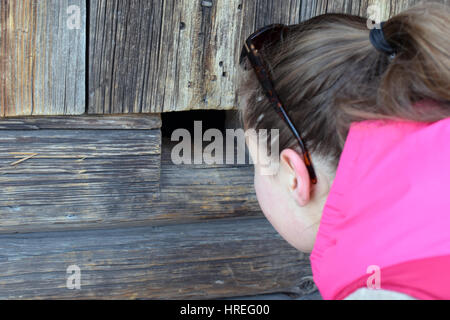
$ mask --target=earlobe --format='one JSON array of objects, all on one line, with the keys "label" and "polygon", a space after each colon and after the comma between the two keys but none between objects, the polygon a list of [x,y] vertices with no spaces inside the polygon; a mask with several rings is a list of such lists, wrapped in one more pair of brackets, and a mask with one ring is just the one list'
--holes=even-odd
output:
[{"label": "earlobe", "polygon": [[302,207],[307,205],[310,201],[311,183],[308,171],[302,156],[295,151],[291,149],[286,149],[282,151],[280,158],[281,161],[290,171],[287,183],[289,183],[289,188],[295,198],[296,202]]}]

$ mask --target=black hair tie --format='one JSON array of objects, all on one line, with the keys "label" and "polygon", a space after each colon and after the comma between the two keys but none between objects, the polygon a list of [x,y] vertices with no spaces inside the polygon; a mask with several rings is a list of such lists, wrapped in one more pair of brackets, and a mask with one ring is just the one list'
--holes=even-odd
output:
[{"label": "black hair tie", "polygon": [[382,22],[380,25],[380,29],[376,28],[372,29],[370,33],[370,40],[373,46],[378,50],[386,54],[393,56],[396,54],[396,50],[386,41],[383,30],[383,26],[386,22]]}]

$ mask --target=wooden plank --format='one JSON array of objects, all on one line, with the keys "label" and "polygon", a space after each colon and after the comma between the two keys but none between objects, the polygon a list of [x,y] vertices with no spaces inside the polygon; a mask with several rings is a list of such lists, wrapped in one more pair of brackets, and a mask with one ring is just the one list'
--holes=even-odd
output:
[{"label": "wooden plank", "polygon": [[284,0],[280,1],[264,0],[253,1],[229,0],[206,1],[172,0],[143,0],[121,1],[91,0],[89,60],[90,79],[89,84],[89,113],[94,114],[152,112],[161,112],[203,109],[233,109],[236,105],[236,81],[237,63],[244,38],[256,28],[270,22],[295,23],[299,21],[302,0]]},{"label": "wooden plank", "polygon": [[[344,10],[343,13],[350,13],[358,15],[365,17],[369,17],[369,13],[368,9],[370,5],[378,9],[379,16],[380,21],[386,21],[391,17],[407,9],[412,6],[417,4],[421,2],[421,0],[397,0],[393,1],[379,0],[338,0],[329,2],[328,8],[327,12],[341,12],[338,7],[351,8],[351,10]],[[450,0],[433,0],[434,2],[438,2],[450,5]]]},{"label": "wooden plank", "polygon": [[[288,292],[300,295],[309,294],[315,289],[311,282],[311,271],[308,256],[287,245],[264,218],[240,221],[220,221],[188,225],[72,232],[59,232],[16,235],[0,235],[0,299],[187,299],[216,298],[278,292]],[[81,290],[67,290],[67,267],[77,265],[81,271]]]},{"label": "wooden plank", "polygon": [[[253,187],[253,167],[249,165],[174,165],[170,158],[171,150],[174,144],[164,140],[161,159],[156,157],[158,139],[154,137],[153,131],[100,131],[92,130],[92,139],[97,139],[94,145],[92,141],[81,142],[78,138],[86,135],[83,130],[52,131],[43,129],[44,135],[37,138],[45,150],[46,158],[36,148],[26,147],[27,154],[17,155],[9,152],[18,152],[17,147],[12,147],[5,143],[4,151],[0,155],[0,164],[4,167],[16,161],[26,158],[34,152],[39,154],[4,173],[0,170],[0,194],[4,200],[0,202],[0,214],[2,218],[0,225],[0,233],[33,232],[153,225],[162,225],[235,218],[249,218],[262,216]],[[106,155],[95,161],[89,148],[104,148],[105,144],[102,139],[110,135],[110,147],[118,148],[117,152],[132,153],[129,156],[106,160]],[[0,131],[4,140],[0,139],[0,148],[4,148],[1,142],[17,139],[28,141],[24,146],[32,146],[30,137],[35,135],[37,131]],[[43,141],[50,132],[77,137],[74,147],[66,148],[54,140]],[[87,146],[82,151],[70,155],[70,148],[78,148],[80,143]],[[43,193],[59,194],[56,200],[44,198]],[[159,186],[157,197],[151,196],[155,191],[157,179]],[[62,152],[49,157],[49,153],[56,149]],[[138,152],[133,151],[134,145],[143,147]],[[119,137],[135,141],[123,143]],[[71,186],[71,182],[80,182],[79,186]],[[77,162],[90,154],[82,163]],[[68,138],[64,144],[72,143]],[[66,182],[70,187],[63,188]],[[10,158],[2,159],[6,154]],[[153,154],[146,155],[146,151]]]},{"label": "wooden plank", "polygon": [[163,1],[134,0],[130,1],[114,0],[110,1],[102,0],[90,0],[90,9],[89,66],[89,113],[94,114],[146,112],[161,108],[150,108],[152,96],[157,92],[156,85],[159,71],[164,74],[165,70],[159,70],[160,63],[159,59],[167,59],[167,57],[160,57],[161,33]]},{"label": "wooden plank", "polygon": [[120,223],[124,219],[144,219],[151,209],[150,204],[159,197],[160,164],[160,130],[52,130],[0,130],[0,232],[27,232],[51,229],[63,229],[67,225],[74,224],[88,228]]},{"label": "wooden plank", "polygon": [[168,167],[163,166],[161,174],[161,196],[155,205],[155,210],[148,217],[147,223],[157,224],[178,223],[186,223],[194,221],[253,217],[262,215],[253,188],[253,167],[232,167],[198,168],[194,169],[188,166]]},{"label": "wooden plank", "polygon": [[158,205],[159,209],[153,213],[155,222],[161,219],[166,222],[176,223],[203,220],[212,220],[225,218],[252,217],[262,215],[255,193],[253,184],[254,178],[254,169],[252,165],[174,165],[171,160],[171,151],[174,143],[163,139],[163,145],[161,165],[161,195]]},{"label": "wooden plank", "polygon": [[[30,0],[19,1],[11,0],[1,0],[0,6],[0,116],[51,115],[77,115],[85,112],[85,102],[86,88],[85,83],[86,29],[86,0],[42,0],[38,1]],[[71,5],[78,10],[80,20],[79,29],[70,29],[68,23],[73,21],[75,11],[68,11]]]},{"label": "wooden plank", "polygon": [[113,115],[91,116],[81,116],[77,117],[65,116],[29,117],[23,118],[12,118],[0,119],[0,130],[33,130],[56,129],[70,129],[79,130],[83,129],[92,130],[144,130],[157,129],[161,128],[161,118],[159,114],[148,114],[144,115]]}]

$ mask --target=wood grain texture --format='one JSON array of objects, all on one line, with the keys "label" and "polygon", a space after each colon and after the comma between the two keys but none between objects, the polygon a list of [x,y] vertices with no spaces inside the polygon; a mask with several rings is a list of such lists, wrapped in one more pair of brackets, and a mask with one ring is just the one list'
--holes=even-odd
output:
[{"label": "wood grain texture", "polygon": [[[330,1],[329,4],[332,4],[331,11],[329,6],[328,12],[341,12],[354,14],[359,15],[365,17],[369,17],[369,13],[368,10],[369,6],[373,6],[379,10],[379,17],[382,22],[397,14],[407,9],[412,6],[421,2],[421,0],[397,0],[393,1],[379,0],[360,0],[356,1],[350,0],[338,0],[336,1]],[[449,0],[432,0],[435,2],[440,2],[448,5],[450,2]]]},{"label": "wood grain texture", "polygon": [[300,0],[264,1],[219,0],[215,1],[165,0],[134,0],[130,1],[112,0],[91,0],[91,19],[90,52],[89,113],[96,114],[115,113],[160,112],[202,109],[233,109],[236,105],[235,83],[236,65],[239,56],[243,35],[247,35],[264,21],[295,23],[299,20]]},{"label": "wood grain texture", "polygon": [[254,169],[252,165],[174,165],[171,160],[171,150],[175,143],[163,139],[163,144],[161,166],[161,196],[158,202],[158,209],[153,213],[154,223],[160,220],[171,223],[236,218],[253,217],[262,215],[255,193],[253,184],[254,180]]},{"label": "wood grain texture", "polygon": [[[242,221],[220,221],[196,224],[159,227],[147,227],[94,231],[40,233],[21,235],[0,235],[0,299],[186,299],[219,298],[277,292],[287,292],[304,295],[316,290],[311,280],[311,271],[308,257],[288,245],[276,232],[265,219],[251,219]],[[70,290],[66,288],[67,276],[66,269],[72,265],[78,265],[81,270],[81,290]]]},{"label": "wood grain texture", "polygon": [[50,229],[64,229],[65,225],[80,224],[86,228],[120,223],[124,219],[145,219],[151,209],[149,205],[159,197],[160,163],[160,130],[63,130],[46,129],[42,130],[0,130],[0,232],[28,232]]},{"label": "wood grain texture", "polygon": [[[19,1],[13,0],[1,0],[0,6],[0,116],[49,115],[76,115],[84,113],[86,109],[85,103],[86,35],[86,0],[42,0],[38,1],[30,0]],[[67,11],[70,5],[78,6],[81,20],[80,29],[69,29],[67,21],[73,15]]]},{"label": "wood grain texture", "polygon": [[[89,62],[89,113],[118,113],[145,112],[151,111],[144,98],[150,98],[156,91],[154,87],[156,83],[160,41],[162,18],[162,1],[150,1],[90,0],[90,7]],[[150,65],[154,69],[149,69]]]},{"label": "wood grain texture", "polygon": [[[8,145],[2,141],[25,140],[26,154],[16,154],[17,147],[6,147],[0,158],[0,207],[1,222],[0,233],[13,233],[111,228],[176,224],[225,219],[262,217],[253,186],[253,167],[249,165],[173,165],[170,156],[174,143],[164,140],[161,159],[157,157],[160,138],[153,131],[129,130],[32,130],[26,131],[0,131],[5,136],[0,141],[0,147]],[[77,137],[74,145],[66,149],[56,140],[49,140],[48,135],[62,132],[68,145],[70,137]],[[117,152],[125,156],[104,156],[96,160],[94,148],[106,150],[102,153],[109,153],[106,148],[117,148]],[[40,143],[42,152],[36,149],[30,141],[32,135]],[[81,148],[82,143],[85,147],[71,156],[70,148]],[[30,156],[34,156],[14,167],[11,163],[25,159]],[[59,195],[57,199],[45,198],[45,194]],[[90,136],[96,142],[88,141],[86,133],[93,132]],[[48,156],[54,149],[58,150],[55,156]]]},{"label": "wood grain texture", "polygon": [[159,114],[146,114],[144,115],[113,115],[91,116],[81,116],[77,117],[69,116],[54,116],[38,117],[12,118],[0,119],[0,130],[32,130],[55,129],[72,129],[79,130],[83,129],[92,130],[148,130],[161,128],[161,118]]},{"label": "wood grain texture", "polygon": [[92,0],[90,13],[91,31],[90,35],[89,66],[90,75],[89,86],[89,114],[165,112],[202,109],[234,109],[237,105],[236,75],[239,71],[238,61],[243,42],[254,31],[263,26],[274,23],[295,24],[320,14],[334,12],[355,14],[368,17],[368,6],[373,5],[380,8],[380,16],[383,20],[419,1],[413,0],[386,1],[382,0],[311,0],[307,1],[297,0],[213,0],[209,1],[171,0]]}]

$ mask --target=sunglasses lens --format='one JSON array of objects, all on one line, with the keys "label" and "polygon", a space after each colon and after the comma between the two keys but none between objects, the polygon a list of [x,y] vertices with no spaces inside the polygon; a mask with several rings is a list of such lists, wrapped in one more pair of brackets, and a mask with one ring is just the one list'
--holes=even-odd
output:
[{"label": "sunglasses lens", "polygon": [[[257,31],[250,36],[247,41],[251,39],[251,42],[254,46],[256,50],[260,50],[266,45],[272,44],[277,42],[284,37],[287,30],[287,28],[285,25],[275,24],[276,25],[271,25],[263,28]],[[248,53],[244,46],[241,53],[239,62],[241,66]]]},{"label": "sunglasses lens", "polygon": [[262,50],[263,46],[275,43],[279,41],[282,38],[283,34],[284,29],[285,31],[285,26],[281,25],[274,25],[274,26],[264,29],[259,32],[255,33],[253,39],[252,37],[252,42],[257,50]]}]

